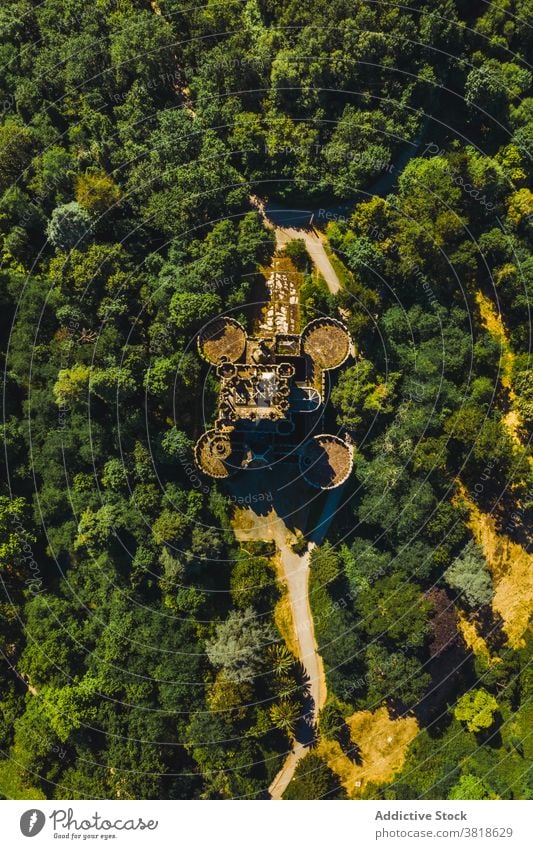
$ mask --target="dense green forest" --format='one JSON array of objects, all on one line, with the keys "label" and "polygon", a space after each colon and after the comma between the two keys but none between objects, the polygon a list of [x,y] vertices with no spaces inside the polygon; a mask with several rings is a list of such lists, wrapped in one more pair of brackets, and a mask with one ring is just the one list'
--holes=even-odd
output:
[{"label": "dense green forest", "polygon": [[[344,288],[333,296],[293,244],[293,260],[305,273],[301,307],[305,314],[343,317],[358,353],[335,380],[329,415],[355,445],[355,465],[326,537],[311,555],[310,601],[328,685],[328,702],[321,714],[318,737],[356,759],[345,718],[385,707],[393,720],[414,716],[418,729],[393,777],[364,783],[366,798],[531,798],[531,685],[527,612],[533,599],[531,586],[487,554],[487,530],[526,558],[533,477],[526,444],[533,419],[533,382],[529,368],[533,214],[532,0],[372,2],[357,0],[224,0],[190,8],[176,0],[3,0],[0,10],[0,330],[4,380],[0,514],[0,794],[6,798],[262,798],[288,752],[304,700],[301,671],[276,625],[274,610],[280,597],[270,544],[238,545],[232,529],[232,504],[222,485],[203,480],[194,469],[192,447],[213,412],[216,382],[196,352],[195,334],[210,319],[227,310],[247,322],[246,307],[274,253],[274,237],[250,198],[329,211],[321,223]],[[285,798],[343,798],[348,791],[320,746],[301,761]]]}]

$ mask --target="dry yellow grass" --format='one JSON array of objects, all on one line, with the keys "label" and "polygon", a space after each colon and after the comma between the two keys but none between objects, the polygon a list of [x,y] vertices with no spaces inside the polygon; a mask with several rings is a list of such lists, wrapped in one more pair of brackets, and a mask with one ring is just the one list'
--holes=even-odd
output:
[{"label": "dry yellow grass", "polygon": [[459,491],[470,512],[468,524],[476,540],[482,549],[492,576],[495,592],[492,604],[493,610],[500,616],[511,647],[515,649],[525,646],[523,636],[529,624],[533,610],[533,554],[529,554],[524,548],[505,535],[497,533],[495,519],[489,514],[483,513],[469,497],[464,486],[459,485]]},{"label": "dry yellow grass", "polygon": [[498,656],[492,657],[485,640],[478,632],[475,622],[469,621],[463,613],[458,610],[458,625],[466,645],[476,656],[486,661],[487,664],[492,665],[502,661]]},{"label": "dry yellow grass", "polygon": [[342,751],[338,743],[334,741],[320,741],[318,752],[327,762],[330,767],[339,777],[350,798],[359,798],[366,783],[383,784],[391,780],[403,765],[408,747],[418,732],[418,723],[414,717],[391,719],[386,708],[383,707],[374,712],[360,711],[345,719],[350,729],[352,741],[360,747],[361,765],[352,762]]},{"label": "dry yellow grass", "polygon": [[[512,380],[512,375],[515,356],[510,345],[507,332],[501,316],[496,310],[491,300],[480,291],[475,294],[482,322],[491,335],[497,340],[501,347],[500,366],[500,377],[503,388],[507,391],[510,404],[514,405],[517,399]],[[517,444],[522,445],[520,432],[523,427],[523,423],[519,414],[516,409],[511,409],[504,416],[502,421],[510,436]]]},{"label": "dry yellow grass", "polygon": [[288,649],[295,657],[299,657],[299,648],[295,631],[292,612],[289,595],[284,586],[283,588],[283,594],[276,604],[274,610],[274,617],[275,623]]},{"label": "dry yellow grass", "polygon": [[515,442],[522,444],[520,435],[520,431],[522,427],[522,422],[520,416],[516,410],[510,410],[503,416],[502,421],[505,427]]},{"label": "dry yellow grass", "polygon": [[300,652],[293,617],[291,604],[283,569],[280,559],[279,549],[285,545],[289,545],[295,542],[297,538],[276,515],[274,510],[270,509],[267,514],[258,516],[251,508],[235,507],[232,524],[236,538],[242,543],[251,540],[275,541],[278,551],[272,559],[272,563],[275,568],[279,589],[282,594],[274,609],[274,619],[282,637],[288,648],[295,657],[299,657]]},{"label": "dry yellow grass", "polygon": [[289,595],[284,575],[279,552],[272,558],[272,562],[275,568],[278,582],[278,586],[282,594],[275,606],[274,611],[274,617],[275,623],[287,647],[295,657],[299,657],[300,651],[295,627],[293,614]]},{"label": "dry yellow grass", "polygon": [[491,335],[501,344],[501,358],[500,362],[501,374],[501,381],[504,388],[508,389],[511,395],[514,395],[511,378],[514,356],[510,348],[506,329],[503,323],[502,316],[496,310],[494,305],[490,299],[481,292],[477,290],[476,298],[482,322]]},{"label": "dry yellow grass", "polygon": [[253,533],[255,516],[250,507],[235,507],[233,511],[231,522],[233,531],[237,540],[241,541],[254,540],[259,540],[263,538],[259,535]]}]

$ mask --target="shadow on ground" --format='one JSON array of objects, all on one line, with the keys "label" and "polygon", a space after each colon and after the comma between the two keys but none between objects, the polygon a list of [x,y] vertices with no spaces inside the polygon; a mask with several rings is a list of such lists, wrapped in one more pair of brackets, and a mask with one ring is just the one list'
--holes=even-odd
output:
[{"label": "shadow on ground", "polygon": [[303,479],[296,464],[283,464],[279,463],[266,468],[244,470],[225,484],[224,488],[229,501],[237,508],[247,508],[257,517],[267,517],[273,510],[277,517],[281,518],[288,529],[295,535],[298,531],[305,534],[310,514],[316,513],[320,514],[323,501],[323,494],[307,485]]}]

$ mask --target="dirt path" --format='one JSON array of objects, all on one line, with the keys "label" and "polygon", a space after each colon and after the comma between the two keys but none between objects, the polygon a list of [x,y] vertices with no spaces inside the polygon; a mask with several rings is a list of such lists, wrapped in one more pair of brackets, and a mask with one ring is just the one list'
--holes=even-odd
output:
[{"label": "dirt path", "polygon": [[[281,579],[287,589],[294,632],[295,643],[298,649],[298,656],[305,670],[309,687],[309,707],[305,718],[307,726],[311,728],[316,727],[319,711],[325,704],[327,692],[323,661],[317,650],[308,592],[310,555],[315,544],[311,543],[303,554],[299,555],[292,550],[291,546],[296,540],[294,533],[288,529],[282,518],[277,515],[273,509],[267,514],[258,516],[250,509],[236,511],[240,514],[234,527],[236,536],[240,541],[253,540],[271,540],[275,542],[279,553]],[[298,762],[304,757],[308,750],[308,743],[296,741],[288,755],[281,769],[272,782],[269,788],[269,793],[272,799],[280,799],[292,778]]]},{"label": "dirt path", "polygon": [[326,237],[315,229],[309,228],[281,227],[274,224],[267,216],[264,202],[253,194],[250,198],[251,203],[260,213],[266,226],[275,231],[276,247],[281,250],[289,241],[296,239],[303,239],[312,262],[324,279],[331,293],[335,294],[342,288],[337,275],[325,250],[324,245]]},{"label": "dirt path", "polygon": [[[270,785],[268,791],[271,799],[281,799],[293,776],[298,763],[308,752],[310,743],[315,739],[319,713],[326,701],[327,689],[323,662],[317,647],[308,591],[311,553],[316,544],[320,543],[333,517],[341,494],[341,490],[330,494],[312,540],[303,554],[294,553],[292,546],[297,540],[295,533],[289,529],[281,516],[272,507],[267,514],[257,514],[250,508],[236,509],[233,525],[236,538],[240,541],[254,540],[275,541],[279,559],[278,578],[286,588],[292,626],[291,642],[304,669],[308,685],[307,706],[300,722],[302,734],[297,732],[297,737],[280,770]],[[334,294],[341,289],[341,285],[324,247],[326,237],[312,229],[276,226],[266,215],[263,201],[254,195],[249,200],[260,213],[266,226],[275,231],[276,247],[281,250],[292,239],[303,239],[313,263],[326,282],[330,291]],[[278,270],[274,260],[273,287]],[[288,511],[288,516],[294,512],[294,504]],[[293,301],[289,292],[289,304]]]},{"label": "dirt path", "polygon": [[[317,650],[312,616],[309,603],[308,591],[310,554],[312,546],[302,555],[296,555],[286,543],[280,549],[280,560],[289,597],[300,661],[305,669],[309,682],[310,704],[309,712],[306,718],[309,725],[316,728],[319,712],[325,703],[327,693],[323,662]],[[308,743],[296,741],[281,769],[269,787],[269,793],[272,799],[281,799],[294,774],[298,762],[304,757],[308,750]]]}]

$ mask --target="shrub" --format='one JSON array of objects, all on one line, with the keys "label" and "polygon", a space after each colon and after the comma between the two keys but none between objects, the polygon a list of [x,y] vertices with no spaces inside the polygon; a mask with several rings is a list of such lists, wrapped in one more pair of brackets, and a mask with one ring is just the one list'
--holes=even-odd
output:
[{"label": "shrub", "polygon": [[65,251],[75,247],[79,247],[88,241],[91,234],[91,220],[89,214],[82,208],[78,202],[74,201],[60,206],[53,211],[47,229],[47,236],[54,247]]}]

